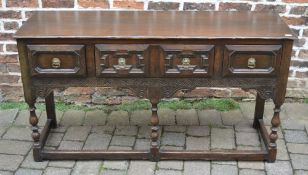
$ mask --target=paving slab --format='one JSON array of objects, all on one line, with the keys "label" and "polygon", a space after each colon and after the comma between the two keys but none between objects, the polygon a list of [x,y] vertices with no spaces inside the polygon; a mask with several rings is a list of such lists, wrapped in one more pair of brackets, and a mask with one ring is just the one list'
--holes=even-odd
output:
[{"label": "paving slab", "polygon": [[129,136],[113,136],[111,141],[110,145],[117,146],[133,146],[135,142],[135,137]]},{"label": "paving slab", "polygon": [[113,111],[108,115],[107,120],[107,124],[110,125],[129,125],[129,117],[128,112],[124,111]]},{"label": "paving slab", "polygon": [[7,131],[8,127],[9,126],[0,126],[0,138],[1,138],[3,134]]},{"label": "paving slab", "polygon": [[1,171],[0,169],[0,174],[3,175],[13,175],[14,173],[10,171]]},{"label": "paving slab", "polygon": [[157,163],[157,167],[160,169],[176,170],[183,170],[183,161],[160,161]]},{"label": "paving slab", "polygon": [[90,126],[73,126],[69,127],[66,133],[63,138],[63,140],[78,141],[85,141],[88,136],[89,132],[90,132],[91,128]]},{"label": "paving slab", "polygon": [[282,120],[281,122],[281,126],[283,129],[294,130],[305,130],[305,126],[304,123],[299,122],[299,120],[289,119],[285,120]]},{"label": "paving slab", "polygon": [[222,121],[224,125],[235,125],[244,120],[244,118],[241,111],[239,110],[230,110],[232,111],[222,112],[221,111]]},{"label": "paving slab", "polygon": [[169,109],[165,108],[161,108],[163,109],[159,109],[158,111],[159,125],[175,125],[175,120],[176,122],[175,118],[176,114],[174,110]]},{"label": "paving slab", "polygon": [[293,171],[291,165],[292,164],[288,161],[275,161],[275,163],[265,163],[265,167],[267,175],[293,175]]},{"label": "paving slab", "polygon": [[180,109],[176,111],[176,121],[178,125],[199,125],[199,121],[197,113],[198,112],[194,109],[184,110]]},{"label": "paving slab", "polygon": [[110,146],[109,145],[108,150],[132,150],[132,147],[126,146]]},{"label": "paving slab", "polygon": [[185,142],[185,134],[183,133],[166,132],[164,132],[161,139],[162,141],[162,145],[177,146],[184,146]]},{"label": "paving slab", "polygon": [[148,139],[136,139],[136,142],[134,146],[134,149],[139,150],[148,150],[150,147],[150,140]]},{"label": "paving slab", "polygon": [[287,142],[296,143],[308,143],[308,136],[306,132],[304,131],[287,130],[284,130],[285,135],[285,139]]},{"label": "paving slab", "polygon": [[300,154],[290,154],[292,164],[294,169],[303,170],[308,170],[308,155]]},{"label": "paving slab", "polygon": [[107,169],[103,169],[100,173],[100,175],[126,175],[126,171],[112,170]]},{"label": "paving slab", "polygon": [[50,133],[48,136],[46,143],[46,146],[51,146],[55,147],[60,145],[60,141],[61,142],[64,135],[63,133]]},{"label": "paving slab", "polygon": [[121,170],[127,170],[129,165],[129,162],[125,160],[121,161],[123,160],[120,161],[114,160],[107,160],[103,162],[103,167],[106,169]]},{"label": "paving slab", "polygon": [[[39,116],[39,121],[38,125],[40,126],[44,126],[46,123],[47,119],[47,115],[46,111],[42,111],[40,117]],[[63,111],[56,110],[56,115],[57,123],[59,124],[62,118],[64,113],[63,112]]]},{"label": "paving slab", "polygon": [[235,144],[234,131],[233,129],[219,128],[212,128],[211,131],[211,149],[235,149]]},{"label": "paving slab", "polygon": [[222,123],[221,115],[219,111],[213,110],[199,110],[197,111],[200,123],[200,125],[214,126],[215,127],[224,125]]},{"label": "paving slab", "polygon": [[7,110],[0,110],[0,126],[7,126],[11,125],[14,121],[17,115],[18,111],[18,109],[9,109]]},{"label": "paving slab", "polygon": [[44,175],[70,175],[71,171],[71,169],[63,168],[47,167],[45,171],[44,170]]},{"label": "paving slab", "polygon": [[20,155],[10,155],[0,154],[0,170],[9,171],[13,171],[17,170],[22,161],[23,161],[24,157]]},{"label": "paving slab", "polygon": [[105,134],[91,133],[88,137],[83,148],[85,150],[105,150],[107,149],[112,137],[111,135]]},{"label": "paving slab", "polygon": [[307,175],[308,173],[308,171],[300,170],[295,170],[295,174],[293,175]]},{"label": "paving slab", "polygon": [[22,167],[26,169],[42,169],[42,170],[46,168],[49,162],[48,160],[45,160],[41,162],[35,162],[33,158],[33,151],[31,150],[26,157],[22,163],[21,166]]},{"label": "paving slab", "polygon": [[61,122],[60,120],[60,125],[65,126],[70,126],[72,125],[77,126],[82,125],[84,120],[85,114],[85,112],[84,111],[76,110],[70,110],[66,111],[63,115]]},{"label": "paving slab", "polygon": [[[137,138],[150,138],[151,130],[151,126],[143,126],[139,127]],[[160,130],[161,132],[161,127]]]},{"label": "paving slab", "polygon": [[257,133],[257,130],[253,128],[253,121],[251,120],[244,120],[240,122],[235,125],[235,131],[238,132],[248,132]]},{"label": "paving slab", "polygon": [[291,153],[304,154],[308,154],[308,144],[303,144],[291,143],[287,143],[287,147],[289,152]]},{"label": "paving slab", "polygon": [[75,141],[61,141],[61,142],[58,148],[60,150],[81,150],[83,145],[83,142]]},{"label": "paving slab", "polygon": [[182,133],[186,131],[186,126],[182,126],[175,125],[171,126],[164,126],[164,132],[182,132]]},{"label": "paving slab", "polygon": [[73,168],[76,162],[77,161],[65,160],[61,161],[63,160],[58,161],[52,160],[54,161],[50,161],[48,165],[49,167],[53,167],[68,168]]},{"label": "paving slab", "polygon": [[12,126],[12,128],[11,126],[3,136],[4,139],[15,140],[28,141],[32,141],[31,132],[32,134],[31,128],[23,126]]},{"label": "paving slab", "polygon": [[242,169],[253,169],[264,170],[265,168],[264,162],[262,161],[238,161],[238,167]]},{"label": "paving slab", "polygon": [[184,161],[184,170],[183,174],[186,175],[210,175],[211,170],[211,166],[209,161]]},{"label": "paving slab", "polygon": [[115,126],[106,125],[104,126],[93,126],[91,131],[92,133],[105,134],[113,134],[115,129]]},{"label": "paving slab", "polygon": [[131,136],[133,136],[137,135],[138,129],[138,127],[136,126],[117,126],[115,131],[114,135]]},{"label": "paving slab", "polygon": [[297,120],[307,120],[307,109],[308,105],[304,103],[287,103],[283,105],[285,106],[287,115],[291,117],[290,118]]},{"label": "paving slab", "polygon": [[189,150],[209,150],[210,148],[210,138],[208,137],[187,137],[186,140],[186,149]]},{"label": "paving slab", "polygon": [[42,170],[28,169],[21,168],[17,170],[15,174],[16,175],[40,175],[44,172]]},{"label": "paving slab", "polygon": [[265,175],[265,171],[250,169],[240,169],[239,174],[240,175]]},{"label": "paving slab", "polygon": [[130,164],[127,175],[154,175],[155,167],[156,163],[155,162],[145,161],[130,161]]},{"label": "paving slab", "polygon": [[235,166],[231,165],[227,165],[213,164],[212,167],[211,171],[211,175],[225,175],[226,173],[227,171],[228,173],[228,175],[238,175],[238,168]]},{"label": "paving slab", "polygon": [[277,145],[277,155],[276,159],[279,160],[287,160],[291,159],[289,157],[289,155],[287,150],[285,141],[283,139],[279,139],[276,141]]},{"label": "paving slab", "polygon": [[75,167],[74,167],[72,172],[71,175],[97,175],[99,172],[102,162],[100,161],[77,161]]},{"label": "paving slab", "polygon": [[244,118],[247,119],[253,120],[252,119],[254,118],[255,102],[242,102],[244,103],[240,103],[240,109],[242,113]]},{"label": "paving slab", "polygon": [[28,153],[32,146],[32,142],[19,141],[7,140],[0,140],[0,153],[5,154],[13,154],[26,155]]},{"label": "paving slab", "polygon": [[163,170],[157,170],[155,173],[155,175],[182,175],[182,172],[181,171],[171,170],[167,170],[161,169]]},{"label": "paving slab", "polygon": [[131,125],[136,125],[141,126],[146,125],[150,125],[150,119],[152,114],[151,110],[137,110],[139,111],[134,111],[131,113],[130,120]]},{"label": "paving slab", "polygon": [[186,134],[190,136],[195,136],[199,137],[208,136],[210,135],[210,130],[208,126],[188,126],[187,129]]},{"label": "paving slab", "polygon": [[256,146],[254,147],[257,147],[261,145],[261,143],[259,137],[257,133],[240,132],[236,132],[236,141],[237,145]]},{"label": "paving slab", "polygon": [[[26,126],[30,125],[29,120],[30,113],[29,110],[20,110],[19,112],[18,110],[17,116],[15,120],[14,125],[28,125]],[[40,116],[40,112],[39,114],[40,111],[36,111],[37,116]]]},{"label": "paving slab", "polygon": [[103,111],[97,110],[93,110],[95,111],[90,111],[86,112],[85,118],[84,121],[84,125],[92,125],[90,126],[97,125],[105,125],[106,123],[107,118],[107,114]]}]

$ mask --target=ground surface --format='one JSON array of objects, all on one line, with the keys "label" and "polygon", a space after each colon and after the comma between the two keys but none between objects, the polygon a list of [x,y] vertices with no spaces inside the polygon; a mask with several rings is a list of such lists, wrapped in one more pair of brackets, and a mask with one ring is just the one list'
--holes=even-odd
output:
[{"label": "ground surface", "polygon": [[[259,175],[266,174],[271,175],[308,174],[308,104],[300,104],[291,103],[283,105],[281,115],[281,127],[279,133],[277,163],[234,161],[161,161],[157,163],[148,161],[46,161],[39,163],[33,161],[31,149],[32,143],[30,136],[31,131],[28,122],[28,111],[13,109],[0,111],[0,175],[14,174],[23,175],[38,175],[42,174],[51,175],[81,174],[120,175],[124,174],[133,175],[207,175],[217,175],[221,174],[236,175]],[[256,131],[251,128],[254,107],[254,103],[240,103],[241,109],[224,112],[219,112],[215,110],[173,110],[167,109],[159,110],[160,124],[162,124],[161,147],[171,149],[211,149],[220,148],[224,149],[255,150],[261,149],[262,144]],[[65,112],[57,111],[59,127],[53,131],[47,142],[47,149],[145,149],[149,147],[149,126],[144,125],[149,123],[150,111],[137,111],[129,113],[122,111],[116,111],[107,115],[101,111],[87,111],[69,110]],[[265,112],[265,122],[269,126],[273,111],[273,105],[267,102]],[[46,122],[46,115],[44,111],[38,112],[40,119],[39,126]]]}]

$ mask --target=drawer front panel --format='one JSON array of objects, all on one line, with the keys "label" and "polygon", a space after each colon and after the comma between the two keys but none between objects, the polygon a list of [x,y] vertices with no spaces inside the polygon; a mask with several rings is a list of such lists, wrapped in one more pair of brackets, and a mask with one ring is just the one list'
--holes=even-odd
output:
[{"label": "drawer front panel", "polygon": [[225,76],[242,76],[240,75],[249,76],[275,76],[279,68],[279,64],[281,59],[281,45],[226,45],[224,51],[223,74]]},{"label": "drawer front panel", "polygon": [[96,71],[96,75],[100,77],[146,77],[148,70],[148,57],[147,51],[148,45],[139,44],[135,45],[115,44],[99,44],[95,46],[95,51]]},{"label": "drawer front panel", "polygon": [[214,45],[161,45],[164,51],[164,76],[169,77],[202,77],[211,76],[213,71],[214,53]]},{"label": "drawer front panel", "polygon": [[34,76],[46,76],[46,77],[50,76],[54,77],[55,76],[85,76],[86,72],[85,55],[85,45],[27,45],[29,62],[31,67],[31,75]]}]

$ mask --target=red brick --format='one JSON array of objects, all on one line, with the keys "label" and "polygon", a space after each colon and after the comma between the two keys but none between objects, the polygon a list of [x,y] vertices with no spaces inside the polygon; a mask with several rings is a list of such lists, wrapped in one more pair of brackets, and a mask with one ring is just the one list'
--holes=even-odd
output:
[{"label": "red brick", "polygon": [[74,7],[74,0],[42,0],[42,4],[44,8],[70,8]]},{"label": "red brick", "polygon": [[19,27],[19,23],[15,21],[10,21],[12,22],[4,22],[4,29],[7,30],[17,30]]},{"label": "red brick", "polygon": [[8,40],[14,40],[13,35],[13,33],[0,33],[0,40],[2,41],[5,40],[3,41]]},{"label": "red brick", "polygon": [[6,4],[8,8],[9,7],[30,7],[35,8],[33,7],[38,7],[38,0],[7,0]]},{"label": "red brick", "polygon": [[107,0],[78,0],[78,2],[79,6],[87,8],[90,7],[108,8],[109,8],[109,1]]},{"label": "red brick", "polygon": [[113,5],[114,7],[119,8],[134,9],[144,9],[144,2],[138,2],[134,0],[114,0]]},{"label": "red brick", "polygon": [[299,18],[293,17],[282,17],[285,22],[289,25],[307,25],[308,19],[308,18],[302,17],[297,17]]},{"label": "red brick", "polygon": [[300,58],[308,60],[308,50],[300,50],[299,55]]},{"label": "red brick", "polygon": [[303,32],[303,36],[308,37],[308,29],[304,29]]},{"label": "red brick", "polygon": [[20,11],[6,10],[8,11],[4,10],[1,10],[0,13],[0,18],[5,18],[16,19],[20,19],[21,17],[21,13]]},{"label": "red brick", "polygon": [[208,88],[204,87],[200,87],[186,93],[183,93],[180,91],[175,94],[178,97],[230,97],[230,90],[226,89]]},{"label": "red brick", "polygon": [[18,81],[20,78],[21,77],[17,75],[13,75],[4,74],[0,75],[0,84],[3,83],[18,83]]},{"label": "red brick", "polygon": [[179,6],[180,4],[176,2],[156,2],[150,1],[148,5],[148,9],[151,10],[178,10],[179,8]]},{"label": "red brick", "polygon": [[6,50],[9,52],[17,52],[18,50],[17,49],[17,45],[15,44],[6,44]]},{"label": "red brick", "polygon": [[290,3],[307,3],[307,0],[283,0],[283,2]]},{"label": "red brick", "polygon": [[306,40],[303,38],[298,39],[294,40],[294,45],[298,47],[302,47],[305,43]]},{"label": "red brick", "polygon": [[296,77],[299,78],[307,78],[308,76],[308,71],[304,72],[298,72],[297,70],[296,75]]},{"label": "red brick", "polygon": [[286,6],[284,5],[271,5],[257,4],[255,8],[255,11],[272,11],[278,13],[285,13],[286,11]]},{"label": "red brick", "polygon": [[0,85],[0,89],[1,91],[4,95],[6,101],[23,101],[24,97],[23,99],[23,89],[21,85],[17,86],[4,85]]},{"label": "red brick", "polygon": [[17,63],[7,63],[7,68],[9,72],[20,73],[20,65]]},{"label": "red brick", "polygon": [[297,7],[292,7],[290,11],[290,14],[303,15],[308,8],[307,6],[303,7],[305,6],[295,6]]},{"label": "red brick", "polygon": [[0,73],[3,73],[1,74],[6,73],[8,72],[7,68],[7,64],[3,63],[0,63]]},{"label": "red brick", "polygon": [[291,60],[291,64],[293,67],[308,68],[308,61],[301,61],[293,60],[292,62]]},{"label": "red brick", "polygon": [[235,97],[246,98],[251,97],[254,95],[252,94],[247,90],[244,90],[240,88],[232,88],[230,89],[231,91],[231,97]]},{"label": "red brick", "polygon": [[183,9],[186,10],[198,10],[202,11],[209,10],[214,10],[215,8],[215,4],[211,3],[197,3],[189,2],[185,2],[184,5]]},{"label": "red brick", "polygon": [[221,2],[219,5],[219,10],[227,11],[228,10],[245,11],[250,11],[251,9],[251,5],[247,3],[230,3],[226,2],[226,3]]},{"label": "red brick", "polygon": [[0,45],[0,52],[3,52],[3,46],[5,45],[1,44]]},{"label": "red brick", "polygon": [[0,55],[0,63],[17,63],[18,62],[17,57],[17,55]]},{"label": "red brick", "polygon": [[95,88],[93,87],[71,87],[67,88],[64,92],[64,95],[86,95],[93,94],[95,90]]},{"label": "red brick", "polygon": [[34,11],[25,11],[25,18],[29,18],[33,15]]}]

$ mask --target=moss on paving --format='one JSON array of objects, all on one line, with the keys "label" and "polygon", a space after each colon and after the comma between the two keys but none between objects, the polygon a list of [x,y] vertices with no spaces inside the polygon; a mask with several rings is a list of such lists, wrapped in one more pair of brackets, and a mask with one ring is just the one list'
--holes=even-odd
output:
[{"label": "moss on paving", "polygon": [[308,104],[308,98],[305,98],[304,101],[304,103]]},{"label": "moss on paving", "polygon": [[[180,109],[196,109],[200,110],[207,109],[215,109],[219,111],[227,111],[239,108],[239,103],[232,99],[223,99],[207,98],[209,99],[193,100],[171,100],[165,101],[167,100],[162,100],[158,105],[159,108],[168,108],[173,110]],[[69,109],[78,110],[88,111],[93,110],[102,110],[107,112],[114,110],[122,110],[130,112],[138,110],[147,110],[151,108],[151,103],[147,100],[138,100],[130,102],[117,105],[81,105],[69,104],[62,102],[56,102],[56,109],[60,111],[65,111]],[[27,103],[22,102],[4,102],[0,104],[0,109],[4,110],[5,109],[18,109],[23,110],[28,109]],[[37,103],[36,106],[38,110],[45,110],[45,105],[42,103]]]}]

